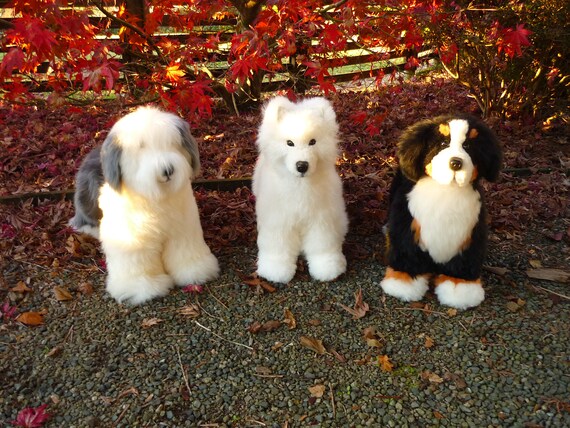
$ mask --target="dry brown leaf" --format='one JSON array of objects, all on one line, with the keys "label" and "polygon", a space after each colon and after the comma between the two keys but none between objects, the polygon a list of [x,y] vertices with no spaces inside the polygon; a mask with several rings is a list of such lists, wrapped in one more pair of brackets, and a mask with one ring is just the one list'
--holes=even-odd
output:
[{"label": "dry brown leaf", "polygon": [[433,347],[435,343],[434,344],[434,340],[431,338],[432,337],[426,336],[424,346],[429,349]]},{"label": "dry brown leaf", "polygon": [[268,376],[272,375],[272,371],[270,368],[263,366],[256,366],[255,369],[255,373],[262,376]]},{"label": "dry brown leaf", "polygon": [[351,314],[355,320],[361,318],[365,316],[369,309],[368,303],[364,302],[362,294],[362,289],[359,289],[355,294],[355,304],[353,308],[350,308],[338,302],[338,305]]},{"label": "dry brown leaf", "polygon": [[281,326],[281,321],[277,320],[271,320],[261,324],[260,322],[256,321],[253,323],[248,327],[248,331],[253,334],[255,334],[265,332],[270,332],[275,330]]},{"label": "dry brown leaf", "polygon": [[436,383],[438,384],[443,382],[445,380],[436,374],[427,370],[421,373],[421,378],[430,382],[431,383]]},{"label": "dry brown leaf", "polygon": [[93,285],[89,282],[82,282],[78,287],[78,291],[85,295],[89,295],[93,293]]},{"label": "dry brown leaf", "polygon": [[326,353],[326,350],[321,340],[305,336],[301,336],[300,341],[301,345],[316,352],[317,354],[322,355]]},{"label": "dry brown leaf", "polygon": [[271,348],[272,351],[275,351],[279,349],[284,346],[283,342],[278,341],[274,343],[274,344]]},{"label": "dry brown leaf", "polygon": [[30,292],[33,290],[27,286],[24,281],[19,281],[16,286],[10,289],[9,291],[13,292],[24,293]]},{"label": "dry brown leaf", "polygon": [[163,320],[158,318],[148,318],[143,320],[141,324],[142,328],[145,329],[149,328],[163,322]]},{"label": "dry brown leaf", "polygon": [[536,279],[546,280],[556,282],[568,282],[570,279],[570,272],[564,270],[558,269],[552,269],[544,268],[542,269],[531,269],[526,271],[528,277]]},{"label": "dry brown leaf", "polygon": [[254,272],[254,273],[248,276],[242,276],[242,282],[247,285],[257,290],[261,290],[261,289],[265,290],[270,293],[274,293],[277,289],[271,285],[266,281],[262,279]]},{"label": "dry brown leaf", "polygon": [[20,322],[26,325],[33,326],[35,326],[43,324],[44,322],[43,318],[43,314],[38,312],[23,312],[25,313],[21,313],[17,318],[16,316],[16,321]]},{"label": "dry brown leaf", "polygon": [[320,320],[316,319],[312,319],[308,321],[308,324],[312,326],[319,326],[323,323]]},{"label": "dry brown leaf", "polygon": [[54,290],[54,293],[56,300],[61,301],[66,301],[73,300],[73,296],[71,294],[66,288],[59,286],[55,286],[53,290]]},{"label": "dry brown leaf", "polygon": [[371,326],[372,327],[368,327],[363,330],[363,334],[367,344],[370,347],[374,347],[379,348],[383,345],[382,344],[380,340],[381,339],[377,332],[375,327]]},{"label": "dry brown leaf", "polygon": [[540,260],[531,259],[533,260],[529,260],[529,265],[530,263],[531,267],[536,268],[534,269],[542,268],[542,264]]},{"label": "dry brown leaf", "polygon": [[296,328],[296,320],[291,311],[287,308],[285,308],[284,311],[284,318],[285,318],[283,322],[289,326],[287,327],[291,330],[295,328]]},{"label": "dry brown leaf", "polygon": [[381,355],[377,357],[378,363],[378,364],[382,371],[388,372],[392,372],[394,366],[387,355]]},{"label": "dry brown leaf", "polygon": [[443,414],[437,411],[433,411],[434,418],[438,419],[442,419],[444,418]]},{"label": "dry brown leaf", "polygon": [[312,397],[319,398],[323,396],[326,389],[325,385],[321,384],[317,384],[312,386],[308,387],[308,389]]},{"label": "dry brown leaf", "polygon": [[199,316],[200,314],[200,307],[194,304],[190,304],[183,307],[178,310],[178,313],[182,315],[192,317],[190,318],[195,318]]},{"label": "dry brown leaf", "polygon": [[330,350],[330,351],[333,356],[341,363],[346,363],[347,360],[346,357],[335,350],[333,349]]},{"label": "dry brown leaf", "polygon": [[46,357],[51,357],[58,356],[63,351],[63,347],[62,345],[58,345],[54,347],[46,354]]}]

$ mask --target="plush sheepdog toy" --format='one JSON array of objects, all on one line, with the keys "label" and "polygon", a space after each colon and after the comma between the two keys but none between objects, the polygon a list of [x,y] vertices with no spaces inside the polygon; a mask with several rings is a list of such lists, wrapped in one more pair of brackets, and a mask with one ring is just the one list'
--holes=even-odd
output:
[{"label": "plush sheepdog toy", "polygon": [[467,115],[447,115],[417,123],[404,132],[398,146],[399,167],[391,188],[388,227],[388,267],[381,285],[386,293],[405,301],[420,300],[428,289],[429,280],[433,277],[436,294],[441,304],[461,309],[477,306],[484,300],[484,291],[480,278],[487,237],[485,209],[480,184],[481,177],[492,182],[498,177],[501,161],[501,149],[493,132],[479,120]]},{"label": "plush sheepdog toy", "polygon": [[302,254],[307,258],[310,275],[320,281],[331,281],[346,271],[346,260],[341,248],[348,228],[348,220],[343,197],[341,180],[336,170],[336,161],[338,154],[338,126],[335,113],[330,102],[321,97],[309,98],[295,104],[280,95],[270,100],[265,106],[257,140],[259,154],[253,177],[253,192],[256,197],[256,210],[258,234],[258,275],[274,282],[287,283],[295,276],[298,256]]},{"label": "plush sheepdog toy", "polygon": [[174,284],[181,286],[191,283],[199,284],[216,277],[219,270],[217,260],[205,242],[190,181],[198,172],[200,167],[198,148],[187,123],[175,115],[152,107],[142,107],[120,119],[112,128],[102,146],[89,153],[83,162],[76,177],[75,214],[70,223],[76,230],[88,233],[99,238],[105,255],[108,273],[106,290],[118,301],[137,305],[158,296],[166,295]]}]

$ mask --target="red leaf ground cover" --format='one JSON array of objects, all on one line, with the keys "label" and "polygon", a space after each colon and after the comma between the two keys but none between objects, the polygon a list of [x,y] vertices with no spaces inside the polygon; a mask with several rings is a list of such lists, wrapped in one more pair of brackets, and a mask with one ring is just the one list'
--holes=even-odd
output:
[{"label": "red leaf ground cover", "polygon": [[[54,110],[0,105],[0,264],[4,266],[14,260],[60,269],[64,268],[98,270],[103,264],[97,241],[74,233],[66,224],[74,210],[68,194],[73,190],[75,173],[83,157],[96,145],[102,143],[109,129],[130,108],[110,103],[85,107],[64,107]],[[387,195],[395,161],[395,143],[401,131],[417,120],[452,111],[476,112],[476,105],[458,85],[445,79],[434,78],[372,92],[355,90],[330,94],[340,123],[342,155],[338,165],[343,179],[351,226],[347,247],[351,257],[362,258],[371,256],[359,246],[359,239],[377,235],[380,242],[387,209]],[[504,147],[505,168],[527,168],[531,174],[503,173],[498,183],[485,185],[493,230],[513,237],[530,222],[537,220],[547,223],[546,227],[568,239],[566,225],[555,222],[568,217],[568,180],[565,174],[570,164],[568,134],[563,128],[531,124],[527,125],[491,120],[490,125],[496,130]],[[212,118],[192,124],[193,132],[200,145],[202,165],[202,178],[215,179],[250,177],[256,158],[255,140],[260,119],[258,111],[237,116],[215,105]],[[196,196],[207,241],[218,254],[237,246],[255,246],[254,200],[250,188],[242,187],[232,192],[197,190]],[[29,197],[30,193],[45,193],[46,197]],[[540,168],[549,168],[549,173],[540,172]]]}]

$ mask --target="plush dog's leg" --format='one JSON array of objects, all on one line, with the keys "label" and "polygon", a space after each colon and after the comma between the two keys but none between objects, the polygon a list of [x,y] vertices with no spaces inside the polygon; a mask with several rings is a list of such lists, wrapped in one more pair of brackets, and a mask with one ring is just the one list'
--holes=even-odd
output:
[{"label": "plush dog's leg", "polygon": [[299,238],[294,236],[293,231],[271,230],[273,228],[259,228],[258,237],[258,251],[257,274],[261,277],[265,278],[273,282],[282,283],[287,283],[294,278],[296,270],[300,244]]},{"label": "plush dog's leg", "polygon": [[413,277],[407,273],[388,267],[386,270],[385,276],[380,285],[386,294],[396,297],[404,301],[417,301],[422,299],[429,287],[429,275],[426,274]]},{"label": "plush dog's leg", "polygon": [[172,278],[164,272],[160,251],[153,250],[127,251],[129,250],[110,248],[107,244],[105,251],[108,274],[106,287],[109,294],[119,302],[137,305],[157,297],[167,295],[173,284]]},{"label": "plush dog's leg", "polygon": [[485,292],[482,286],[480,279],[474,280],[466,280],[439,274],[434,281],[435,287],[435,292],[441,304],[459,309],[465,309],[477,306],[482,303],[485,297]]},{"label": "plush dog's leg", "polygon": [[319,224],[307,233],[303,249],[308,262],[310,275],[315,279],[322,281],[329,281],[333,280],[346,271],[347,262],[342,250],[342,245],[344,238],[344,231],[334,230],[331,227],[325,228]]}]

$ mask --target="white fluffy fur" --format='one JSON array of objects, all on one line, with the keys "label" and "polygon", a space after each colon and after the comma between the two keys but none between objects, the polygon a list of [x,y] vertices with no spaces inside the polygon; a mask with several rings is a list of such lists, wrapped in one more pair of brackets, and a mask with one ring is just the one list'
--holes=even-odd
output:
[{"label": "white fluffy fur", "polygon": [[481,206],[480,194],[470,186],[462,187],[454,183],[446,185],[440,183],[429,177],[424,177],[417,182],[412,191],[408,194],[409,208],[412,215],[422,227],[420,247],[429,253],[433,260],[439,263],[445,263],[458,253],[460,248],[471,235],[473,228],[477,222]]},{"label": "white fluffy fur", "polygon": [[411,282],[403,281],[396,278],[384,278],[381,282],[381,287],[386,294],[396,297],[404,301],[418,301],[422,299],[429,287],[429,282],[427,276],[420,276],[413,278]]},{"label": "white fluffy fur", "polygon": [[[106,259],[108,275],[107,280],[107,291],[118,301],[137,305],[156,297],[166,295],[173,285],[199,284],[217,277],[219,270],[217,259],[211,252],[204,240],[198,210],[191,186],[191,179],[197,172],[192,169],[191,153],[183,147],[181,132],[182,120],[176,116],[150,107],[141,108],[119,120],[110,131],[111,144],[116,144],[121,150],[119,165],[121,177],[120,188],[115,188],[106,182],[101,188],[98,202],[103,214],[99,229],[99,236]],[[167,167],[172,167],[173,174],[166,178],[163,170]],[[199,160],[195,159],[193,164],[199,166]]]},{"label": "white fluffy fur", "polygon": [[436,294],[440,303],[452,307],[459,309],[465,309],[477,306],[482,303],[485,297],[485,293],[481,284],[477,282],[470,282],[468,281],[456,283],[450,280],[446,280],[438,285],[435,289]]},{"label": "white fluffy fur", "polygon": [[[257,141],[259,153],[253,176],[253,191],[256,197],[256,208],[258,235],[258,275],[272,281],[283,283],[289,282],[295,275],[298,255],[303,254],[307,259],[311,276],[320,281],[332,281],[346,270],[346,259],[342,252],[342,245],[349,226],[342,191],[342,184],[336,169],[336,161],[338,154],[338,126],[333,108],[326,99],[319,97],[306,99],[298,103],[292,103],[287,98],[279,96],[272,99],[265,107]],[[306,163],[307,171],[299,171],[298,162]]]}]

